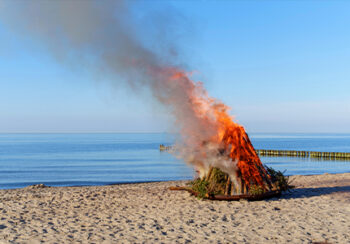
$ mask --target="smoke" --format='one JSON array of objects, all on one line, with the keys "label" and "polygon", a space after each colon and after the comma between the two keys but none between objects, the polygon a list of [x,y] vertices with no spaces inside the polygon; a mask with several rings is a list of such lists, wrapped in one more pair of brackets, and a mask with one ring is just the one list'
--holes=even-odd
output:
[{"label": "smoke", "polygon": [[208,96],[201,83],[191,81],[189,74],[180,62],[175,38],[169,38],[173,29],[167,29],[163,23],[168,23],[176,24],[178,16],[170,11],[163,15],[161,20],[158,15],[146,23],[140,22],[133,8],[137,5],[139,1],[103,0],[70,0],[33,0],[29,1],[21,0],[6,0],[1,2],[0,9],[0,20],[25,37],[37,40],[47,48],[59,62],[69,66],[84,67],[94,74],[99,73],[107,76],[115,80],[115,82],[125,81],[133,87],[147,87],[158,101],[164,105],[175,117],[175,124],[182,133],[184,149],[181,154],[187,162],[205,170],[212,164],[217,164],[226,171],[232,173],[236,169],[227,155],[218,156],[219,143],[203,146],[207,142],[212,141],[217,135],[221,125],[218,121],[219,114],[226,113],[228,108],[216,100]]},{"label": "smoke", "polygon": [[0,9],[3,22],[8,24],[15,30],[25,35],[39,40],[46,45],[58,60],[64,62],[75,62],[79,61],[79,65],[90,65],[95,67],[95,71],[101,70],[107,72],[122,75],[130,74],[134,69],[127,64],[133,60],[142,60],[146,63],[157,65],[160,59],[153,53],[142,45],[133,34],[132,20],[128,6],[124,1],[105,0],[101,1],[81,0],[64,1],[56,0],[35,0],[31,1],[19,0],[5,0],[2,4]]}]

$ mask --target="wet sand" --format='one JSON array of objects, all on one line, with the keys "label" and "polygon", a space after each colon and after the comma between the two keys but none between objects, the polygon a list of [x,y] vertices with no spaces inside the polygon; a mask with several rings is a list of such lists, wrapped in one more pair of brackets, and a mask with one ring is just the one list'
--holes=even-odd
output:
[{"label": "wet sand", "polygon": [[234,202],[199,200],[182,191],[170,191],[167,187],[175,185],[184,185],[186,181],[133,184],[91,187],[67,187],[27,188],[11,190],[0,190],[0,243],[162,243],[275,243],[311,243],[315,242],[342,243],[350,243],[350,173],[346,174],[328,174],[312,176],[295,176],[291,177],[297,188],[279,198],[255,202],[240,201]]}]

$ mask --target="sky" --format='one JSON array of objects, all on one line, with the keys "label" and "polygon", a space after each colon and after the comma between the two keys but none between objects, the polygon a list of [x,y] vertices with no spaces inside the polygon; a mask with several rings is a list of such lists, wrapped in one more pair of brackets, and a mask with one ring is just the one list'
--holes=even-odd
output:
[{"label": "sky", "polygon": [[[231,115],[250,132],[325,133],[350,133],[350,43],[350,1],[207,1],[203,0],[181,1],[161,1],[140,1],[135,11],[142,15],[157,10],[166,11],[171,8],[181,15],[184,21],[177,26],[183,33],[176,41],[180,47],[182,60],[190,70],[194,71],[193,79],[203,82],[210,95],[221,100],[231,108]],[[68,67],[59,63],[41,43],[17,32],[3,22],[0,15],[0,132],[4,133],[59,132],[162,132],[174,130],[173,118],[167,109],[158,104],[147,92],[137,92],[124,85],[110,85],[108,78],[91,75],[87,69],[76,64]]]}]

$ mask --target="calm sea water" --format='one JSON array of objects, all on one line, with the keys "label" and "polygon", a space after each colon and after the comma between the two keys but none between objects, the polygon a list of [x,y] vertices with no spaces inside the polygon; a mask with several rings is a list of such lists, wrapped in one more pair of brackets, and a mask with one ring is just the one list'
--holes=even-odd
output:
[{"label": "calm sea water", "polygon": [[[175,139],[174,135],[165,134],[0,134],[0,188],[16,188],[34,184],[43,183],[50,186],[102,185],[118,183],[193,179],[194,171],[182,161],[165,152],[159,152],[159,144],[172,145]],[[252,134],[250,136],[255,147],[259,149],[278,149],[301,150],[350,152],[350,134]],[[320,161],[302,158],[262,157],[262,161],[269,166],[282,171],[286,170],[287,175],[300,174],[314,174],[350,172],[350,161]]]}]

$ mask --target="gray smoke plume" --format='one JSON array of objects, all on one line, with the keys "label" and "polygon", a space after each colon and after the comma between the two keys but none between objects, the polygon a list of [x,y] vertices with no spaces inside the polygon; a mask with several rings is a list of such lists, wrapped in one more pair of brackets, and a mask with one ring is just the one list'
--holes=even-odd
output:
[{"label": "gray smoke plume", "polygon": [[[128,75],[135,72],[129,62],[136,61],[142,61],[146,64],[156,65],[160,65],[160,58],[147,48],[138,40],[133,32],[137,29],[133,26],[133,19],[126,2],[119,0],[33,0],[29,1],[23,0],[6,0],[1,2],[0,9],[0,15],[3,22],[8,24],[15,30],[22,34],[39,40],[43,43],[48,46],[57,59],[63,62],[78,62],[82,65],[88,65],[95,66],[95,69],[102,69],[103,71],[121,75]],[[140,65],[143,70],[147,68]]]},{"label": "gray smoke plume", "polygon": [[[168,30],[163,22],[172,23],[172,12],[167,13],[162,17],[169,16],[161,20],[156,18],[146,24],[140,23],[133,12],[133,8],[139,1],[102,0],[3,0],[0,3],[0,21],[26,37],[37,40],[48,48],[57,59],[67,65],[83,66],[93,73],[103,74],[109,77],[115,78],[115,82],[126,81],[134,87],[147,87],[158,101],[167,106],[176,119],[175,125],[179,127],[185,144],[189,149],[184,157],[186,161],[192,164],[200,164],[203,169],[208,167],[209,156],[216,158],[219,145],[211,146],[209,151],[202,143],[208,141],[218,133],[218,123],[213,109],[225,112],[228,108],[208,96],[201,84],[191,81],[177,58],[176,42],[171,38],[167,38],[172,29]],[[151,33],[145,38],[138,33]],[[228,168],[235,167],[229,164]]]}]

